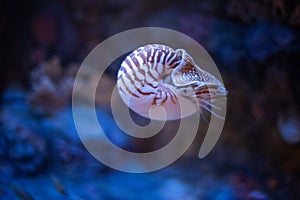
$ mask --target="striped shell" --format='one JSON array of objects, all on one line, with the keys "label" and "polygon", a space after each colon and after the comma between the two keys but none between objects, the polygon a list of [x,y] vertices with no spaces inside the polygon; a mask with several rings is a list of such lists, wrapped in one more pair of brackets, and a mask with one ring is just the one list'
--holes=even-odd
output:
[{"label": "striped shell", "polygon": [[127,106],[137,113],[145,117],[158,120],[172,120],[186,117],[204,109],[212,112],[210,108],[214,106],[211,102],[219,96],[225,96],[227,93],[222,83],[218,81],[215,77],[197,66],[191,56],[183,49],[179,49],[175,50],[165,45],[156,44],[152,44],[138,48],[128,55],[122,63],[118,73],[117,86],[120,96]]}]

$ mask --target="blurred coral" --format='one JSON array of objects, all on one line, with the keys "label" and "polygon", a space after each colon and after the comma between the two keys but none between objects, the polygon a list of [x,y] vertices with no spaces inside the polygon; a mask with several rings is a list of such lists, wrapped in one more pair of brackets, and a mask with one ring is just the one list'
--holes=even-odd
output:
[{"label": "blurred coral", "polygon": [[27,128],[21,126],[17,124],[11,123],[10,125],[6,125],[4,130],[5,132],[5,136],[8,145],[7,150],[7,158],[14,168],[16,174],[35,174],[42,169],[42,166],[44,162],[47,149],[45,142],[42,138],[37,135],[33,133]]},{"label": "blurred coral", "polygon": [[300,117],[298,112],[296,112],[296,109],[292,109],[294,110],[290,110],[284,115],[286,116],[281,115],[279,116],[278,121],[278,126],[279,132],[283,140],[290,144],[296,144],[300,142]]},{"label": "blurred coral", "polygon": [[57,33],[58,33],[57,29],[57,25],[55,23],[53,16],[45,14],[41,14],[41,15],[35,17],[32,21],[32,27],[33,35],[36,40],[39,44],[44,46],[49,47],[53,46],[57,41],[58,37]]},{"label": "blurred coral", "polygon": [[282,22],[289,23],[293,25],[299,25],[296,19],[299,18],[297,11],[300,4],[295,1],[273,0],[254,1],[250,0],[231,0],[228,4],[226,10],[229,15],[237,17],[241,20],[248,23],[255,21],[265,21]]},{"label": "blurred coral", "polygon": [[294,12],[293,10],[290,20],[290,22],[292,25],[296,25],[299,26],[300,24],[300,4],[299,4],[294,8]]},{"label": "blurred coral", "polygon": [[253,26],[252,26],[247,30],[247,34],[245,36],[245,46],[248,51],[248,53],[253,59],[257,60],[261,60],[266,58],[272,54],[284,49],[288,50],[288,49],[295,38],[295,34],[288,28],[275,24],[263,23],[259,23]]},{"label": "blurred coral", "polygon": [[238,199],[261,200],[266,200],[270,199],[268,195],[262,191],[262,189],[260,185],[254,180],[242,174],[237,174],[233,176],[231,180],[231,183],[235,189],[236,194]]},{"label": "blurred coral", "polygon": [[166,199],[175,200],[185,199],[188,200],[196,200],[196,198],[194,194],[192,193],[191,189],[192,188],[183,182],[177,179],[168,179],[170,180],[166,180],[162,186],[161,185],[160,191],[162,198],[168,200]]},{"label": "blurred coral", "polygon": [[76,65],[71,65],[64,72],[60,60],[58,57],[55,57],[43,63],[31,73],[31,85],[32,91],[29,97],[30,103],[34,111],[38,113],[45,114],[50,114],[61,109],[70,103],[71,96],[74,79],[74,73],[77,67]]}]

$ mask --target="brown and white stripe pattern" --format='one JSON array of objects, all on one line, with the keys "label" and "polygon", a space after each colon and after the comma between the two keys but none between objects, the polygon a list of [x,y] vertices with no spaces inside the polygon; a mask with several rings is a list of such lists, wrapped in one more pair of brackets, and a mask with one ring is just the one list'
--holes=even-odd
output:
[{"label": "brown and white stripe pattern", "polygon": [[[165,45],[157,44],[152,44],[138,48],[126,57],[122,63],[118,73],[117,86],[119,93],[124,102],[132,109],[143,116],[148,117],[149,110],[162,105],[167,112],[168,119],[176,119],[181,118],[184,112],[191,114],[203,106],[212,106],[209,101],[221,93],[226,95],[224,86],[212,75],[201,69],[197,66],[190,55],[185,50],[181,49],[175,50]],[[195,101],[195,99],[203,99],[203,101]]]},{"label": "brown and white stripe pattern", "polygon": [[149,45],[139,48],[128,55],[121,65],[118,75],[118,88],[121,94],[126,96],[131,95],[137,98],[141,98],[145,95],[151,95],[153,99],[152,105],[159,104],[164,104],[169,98],[175,103],[176,95],[171,90],[167,88],[161,87],[162,81],[164,76],[170,73],[181,61],[181,59],[176,53],[173,49],[167,46],[158,44],[152,44],[154,45]]}]

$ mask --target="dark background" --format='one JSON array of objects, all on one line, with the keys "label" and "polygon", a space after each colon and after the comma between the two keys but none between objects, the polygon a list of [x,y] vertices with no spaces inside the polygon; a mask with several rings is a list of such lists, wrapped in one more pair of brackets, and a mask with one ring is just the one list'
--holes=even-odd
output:
[{"label": "dark background", "polygon": [[[1,0],[0,5],[0,81],[1,104],[0,131],[0,199],[177,199],[300,199],[300,182],[299,178],[300,166],[300,40],[299,36],[300,20],[300,3],[295,0],[248,0],[204,1],[188,0],[171,1],[87,0],[41,1]],[[91,157],[82,145],[72,124],[72,116],[70,111],[72,84],[76,70],[90,50],[107,38],[122,31],[134,28],[152,26],[174,29],[188,35],[197,41],[208,51],[220,70],[226,87],[229,91],[227,116],[223,133],[215,149],[203,160],[196,159],[197,149],[201,141],[196,142],[188,154],[174,164],[160,171],[141,175],[123,173],[107,168]],[[107,130],[115,142],[128,149],[139,151],[145,151],[162,145],[171,135],[161,136],[145,143],[141,141],[129,141],[120,135],[124,134],[115,125],[108,110],[109,100],[100,88],[96,100],[100,113],[106,113],[107,117],[102,123],[107,127],[114,127]],[[115,82],[115,74],[119,66],[119,62],[114,62],[103,82],[109,89]],[[87,80],[92,80],[91,75],[87,75]],[[176,126],[176,122],[171,122],[171,127]]]}]

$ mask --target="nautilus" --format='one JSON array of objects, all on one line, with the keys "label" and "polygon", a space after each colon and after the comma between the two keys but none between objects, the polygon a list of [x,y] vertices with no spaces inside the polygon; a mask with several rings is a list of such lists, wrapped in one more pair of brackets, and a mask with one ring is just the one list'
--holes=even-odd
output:
[{"label": "nautilus", "polygon": [[180,119],[191,115],[199,111],[200,115],[205,110],[222,119],[222,117],[215,113],[212,108],[217,109],[221,108],[213,103],[220,97],[226,97],[227,91],[222,83],[213,75],[198,66],[185,49],[174,49],[168,46],[160,44],[149,44],[138,48],[128,55],[121,64],[117,77],[117,88],[120,96],[126,105],[135,112],[144,117],[157,120],[171,120]]}]

